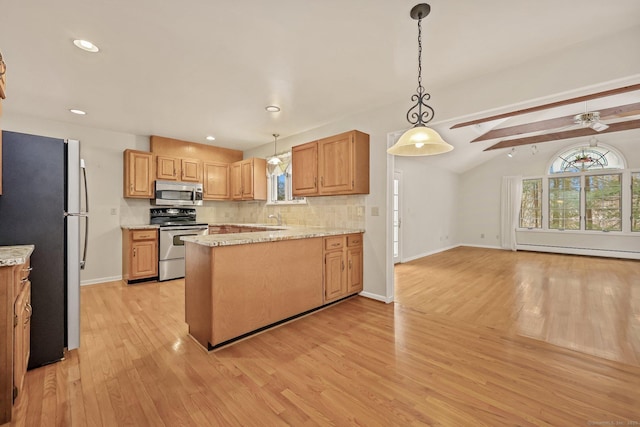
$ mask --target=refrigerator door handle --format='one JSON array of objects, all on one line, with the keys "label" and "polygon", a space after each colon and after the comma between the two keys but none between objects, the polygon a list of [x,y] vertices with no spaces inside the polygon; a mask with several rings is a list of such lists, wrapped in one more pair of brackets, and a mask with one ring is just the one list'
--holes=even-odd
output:
[{"label": "refrigerator door handle", "polygon": [[82,259],[80,262],[80,269],[84,270],[86,262],[88,244],[89,224],[89,218],[88,189],[86,173],[86,169],[84,159],[81,159],[81,167],[83,174],[83,178],[85,198],[85,207],[83,216],[85,220],[85,226],[84,243]]}]

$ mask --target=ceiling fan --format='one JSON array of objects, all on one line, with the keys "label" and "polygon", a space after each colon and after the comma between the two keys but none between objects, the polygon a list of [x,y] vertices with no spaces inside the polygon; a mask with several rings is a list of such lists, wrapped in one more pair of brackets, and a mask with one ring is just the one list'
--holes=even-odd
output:
[{"label": "ceiling fan", "polygon": [[[589,111],[585,107],[585,112],[581,113],[512,126],[489,130],[471,141],[472,143],[491,139],[511,137],[528,134],[533,135],[503,140],[491,146],[483,151],[503,148],[584,136],[592,136],[599,133],[607,133],[640,128],[640,119],[621,121],[606,124],[605,121],[640,115],[640,102],[634,102],[629,104],[600,109],[596,111]],[[558,107],[584,102],[592,99],[608,97],[628,92],[640,91],[640,84],[636,84],[551,103],[475,120],[456,124],[451,129],[483,123]]]},{"label": "ceiling fan", "polygon": [[600,121],[600,112],[596,111],[593,112],[588,112],[577,114],[574,118],[574,123],[583,127],[587,127],[592,129],[598,132],[602,132],[610,127]]}]

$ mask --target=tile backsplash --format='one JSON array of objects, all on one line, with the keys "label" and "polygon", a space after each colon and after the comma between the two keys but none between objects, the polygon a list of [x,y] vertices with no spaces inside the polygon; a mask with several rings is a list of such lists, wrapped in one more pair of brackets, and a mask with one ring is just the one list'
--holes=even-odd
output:
[{"label": "tile backsplash", "polygon": [[[244,223],[275,224],[275,219],[267,217],[271,214],[280,213],[284,225],[314,226],[336,228],[365,229],[365,196],[361,195],[349,196],[336,196],[307,198],[307,204],[293,205],[268,205],[263,201],[229,202],[225,201],[215,202],[205,201],[203,207],[197,207],[197,219],[204,222],[217,223],[225,222],[232,223]],[[151,206],[148,200],[128,199],[123,198],[121,202],[120,225],[147,224],[149,221],[149,210]]]}]

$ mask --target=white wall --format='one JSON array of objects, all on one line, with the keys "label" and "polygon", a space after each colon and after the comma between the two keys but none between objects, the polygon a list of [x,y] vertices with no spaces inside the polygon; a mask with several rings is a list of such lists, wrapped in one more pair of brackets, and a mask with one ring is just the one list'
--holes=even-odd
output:
[{"label": "white wall", "polygon": [[395,170],[402,171],[402,185],[400,189],[402,222],[400,230],[400,235],[402,262],[413,260],[448,248],[457,244],[457,215],[458,207],[459,179],[458,175],[449,171],[431,166],[427,162],[418,160],[410,157],[406,158],[398,157],[395,161]]}]

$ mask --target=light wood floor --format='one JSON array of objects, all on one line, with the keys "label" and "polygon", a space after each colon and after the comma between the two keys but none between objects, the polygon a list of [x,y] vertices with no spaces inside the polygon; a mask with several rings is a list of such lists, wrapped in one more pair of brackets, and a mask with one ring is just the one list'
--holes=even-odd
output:
[{"label": "light wood floor", "polygon": [[386,305],[359,296],[208,355],[185,334],[182,281],[125,286],[119,282],[82,288],[82,341],[80,350],[70,352],[65,361],[27,372],[26,391],[17,405],[14,425],[99,426],[232,426],[325,425],[348,426],[469,426],[538,425],[543,426],[640,425],[640,367],[638,363],[640,266],[638,262],[509,252],[472,248],[460,248],[396,267],[398,303]]}]

